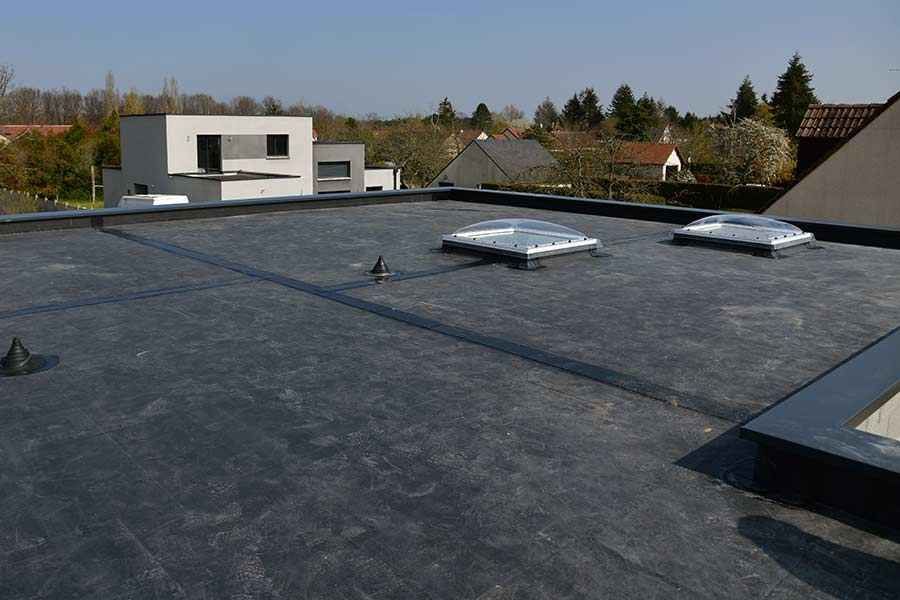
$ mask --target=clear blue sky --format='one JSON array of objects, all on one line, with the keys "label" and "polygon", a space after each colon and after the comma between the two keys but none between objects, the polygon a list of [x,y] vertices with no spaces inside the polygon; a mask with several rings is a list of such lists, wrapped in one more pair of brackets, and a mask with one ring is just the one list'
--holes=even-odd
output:
[{"label": "clear blue sky", "polygon": [[646,91],[679,107],[701,114],[717,112],[734,93],[743,75],[750,75],[759,93],[771,92],[790,55],[797,49],[813,72],[816,91],[824,102],[881,101],[900,89],[900,63],[900,1],[833,1],[755,0],[726,7],[729,2],[671,0],[664,2],[501,2],[460,0],[433,4],[403,0],[372,2],[346,0],[339,2],[8,2],[0,22],[0,61],[14,64],[17,85],[87,89],[102,86],[106,70],[113,70],[120,88],[158,92],[165,76],[175,76],[184,92],[206,91],[217,97],[278,95],[288,103],[299,98],[351,114],[374,112],[386,115],[431,111],[446,94],[458,109],[469,113],[480,100],[497,110],[512,102],[531,114],[536,104],[547,95],[559,103],[585,85],[595,87],[605,105],[617,85],[626,80],[637,93]]}]

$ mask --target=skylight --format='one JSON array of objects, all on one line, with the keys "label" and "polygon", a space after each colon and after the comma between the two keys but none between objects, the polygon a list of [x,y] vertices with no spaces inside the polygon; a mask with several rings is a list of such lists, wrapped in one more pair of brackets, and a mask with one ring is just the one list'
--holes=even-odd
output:
[{"label": "skylight", "polygon": [[443,236],[443,248],[448,249],[459,249],[527,261],[549,256],[596,249],[601,245],[596,239],[576,230],[558,224],[535,220],[514,218],[481,222],[462,228],[451,234]]},{"label": "skylight", "polygon": [[698,242],[728,245],[773,252],[804,244],[809,244],[814,241],[814,236],[788,223],[757,215],[737,214],[725,214],[707,217],[693,222],[673,232],[675,242]]}]

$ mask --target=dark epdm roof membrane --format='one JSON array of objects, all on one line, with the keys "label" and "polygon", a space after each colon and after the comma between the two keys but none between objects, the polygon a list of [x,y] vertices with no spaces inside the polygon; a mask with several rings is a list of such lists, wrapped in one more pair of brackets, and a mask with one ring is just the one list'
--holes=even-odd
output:
[{"label": "dark epdm roof membrane", "polygon": [[[1,380],[0,427],[0,597],[377,598],[897,597],[900,587],[896,534],[839,512],[768,494],[752,484],[755,444],[737,438],[736,427],[893,329],[900,316],[899,251],[829,243],[778,260],[670,242],[670,224],[448,201],[341,208],[0,237],[4,291],[0,299],[0,342],[19,335],[33,352],[61,357],[55,369]],[[603,241],[603,255],[559,257],[535,272],[440,252],[440,236],[468,224],[501,217],[536,218],[574,227]],[[395,275],[381,284],[368,274],[380,254]]]}]

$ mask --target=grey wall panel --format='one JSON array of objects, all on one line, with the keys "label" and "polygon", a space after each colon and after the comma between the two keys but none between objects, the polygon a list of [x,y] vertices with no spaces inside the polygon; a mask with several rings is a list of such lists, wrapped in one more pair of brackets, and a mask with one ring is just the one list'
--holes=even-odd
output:
[{"label": "grey wall panel", "polygon": [[266,158],[267,153],[266,140],[266,135],[222,135],[222,150],[223,160]]}]

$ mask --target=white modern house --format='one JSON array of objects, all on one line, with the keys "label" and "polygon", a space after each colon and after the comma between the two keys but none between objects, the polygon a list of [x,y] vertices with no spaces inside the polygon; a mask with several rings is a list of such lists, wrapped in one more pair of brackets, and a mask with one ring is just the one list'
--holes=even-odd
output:
[{"label": "white modern house", "polygon": [[[149,114],[123,116],[120,122],[121,166],[103,168],[104,202],[105,207],[117,207],[122,196],[186,196],[191,203],[239,199],[335,193],[360,193],[368,187],[386,189],[399,188],[399,174],[389,180],[381,169],[369,176],[365,164],[365,145],[360,143],[314,141],[312,119],[307,117],[263,116],[210,116]],[[369,186],[366,182],[371,176],[380,181]]]},{"label": "white modern house", "polygon": [[121,167],[103,169],[104,206],[116,206],[123,195],[158,194],[186,195],[193,202],[206,202],[242,198],[271,197],[314,193],[313,170],[312,119],[307,117],[214,116],[152,114],[123,116],[120,123]]}]

